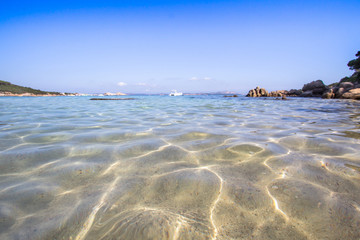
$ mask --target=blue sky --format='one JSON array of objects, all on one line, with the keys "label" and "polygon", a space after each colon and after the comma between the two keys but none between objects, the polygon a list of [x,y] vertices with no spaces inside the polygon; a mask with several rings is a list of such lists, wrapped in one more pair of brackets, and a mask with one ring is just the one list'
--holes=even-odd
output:
[{"label": "blue sky", "polygon": [[358,13],[360,9],[360,1],[181,1],[68,1],[8,1],[0,0],[0,79],[17,84],[45,90],[68,92],[97,93],[105,92],[154,93],[168,92],[174,89],[185,92],[208,92],[229,90],[244,93],[258,85],[269,90],[300,88],[306,83],[320,78],[328,85],[352,73],[346,65],[348,61],[355,58],[355,53],[360,50],[360,32],[358,28]]}]

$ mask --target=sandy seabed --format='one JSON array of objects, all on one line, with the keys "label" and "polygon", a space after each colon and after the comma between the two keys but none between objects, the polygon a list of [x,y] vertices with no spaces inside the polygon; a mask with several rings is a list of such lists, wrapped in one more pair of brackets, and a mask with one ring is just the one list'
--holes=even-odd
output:
[{"label": "sandy seabed", "polygon": [[85,97],[40,99],[36,98],[23,99],[5,98],[0,99],[0,107],[5,110],[0,114],[0,228],[0,239],[259,239],[360,239],[360,103],[353,101],[310,99],[293,99],[286,101],[238,98],[208,97],[135,97],[134,101],[91,101]]}]

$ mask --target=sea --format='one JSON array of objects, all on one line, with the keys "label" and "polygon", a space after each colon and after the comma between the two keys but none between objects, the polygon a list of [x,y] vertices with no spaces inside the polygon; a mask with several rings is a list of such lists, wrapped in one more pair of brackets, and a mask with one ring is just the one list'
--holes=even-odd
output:
[{"label": "sea", "polygon": [[0,97],[0,239],[67,239],[71,240],[126,239],[299,239],[360,239],[360,101],[346,100],[327,100],[312,98],[291,98],[285,101],[272,98],[248,98],[244,97],[226,98],[222,95],[202,96],[128,96],[133,100],[93,101],[88,97]]}]

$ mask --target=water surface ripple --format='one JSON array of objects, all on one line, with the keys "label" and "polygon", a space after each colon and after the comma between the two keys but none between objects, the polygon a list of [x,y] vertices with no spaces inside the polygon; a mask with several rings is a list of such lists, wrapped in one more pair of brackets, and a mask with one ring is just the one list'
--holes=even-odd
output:
[{"label": "water surface ripple", "polygon": [[0,239],[246,239],[360,239],[360,102],[343,100],[299,99],[280,101],[269,99],[227,98],[220,96],[173,97],[163,96],[136,96],[134,101],[90,101],[88,97],[73,97],[31,98],[1,97],[0,103]]}]

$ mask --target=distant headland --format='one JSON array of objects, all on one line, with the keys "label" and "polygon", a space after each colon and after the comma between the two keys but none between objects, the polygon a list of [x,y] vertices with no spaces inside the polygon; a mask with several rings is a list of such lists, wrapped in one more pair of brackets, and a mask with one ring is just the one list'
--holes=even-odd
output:
[{"label": "distant headland", "polygon": [[0,96],[56,96],[75,95],[71,93],[62,93],[58,92],[44,91],[27,87],[25,87],[13,84],[9,82],[0,80]]},{"label": "distant headland", "polygon": [[[75,96],[90,95],[90,94],[68,93],[64,93],[48,91],[44,91],[27,87],[25,87],[13,84],[9,82],[0,80],[0,96],[31,96],[35,97],[42,96]],[[126,95],[126,94],[118,92],[119,93],[114,93],[106,92],[108,93],[100,94],[91,94],[98,96],[98,95],[103,96],[119,96]]]}]

